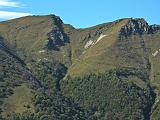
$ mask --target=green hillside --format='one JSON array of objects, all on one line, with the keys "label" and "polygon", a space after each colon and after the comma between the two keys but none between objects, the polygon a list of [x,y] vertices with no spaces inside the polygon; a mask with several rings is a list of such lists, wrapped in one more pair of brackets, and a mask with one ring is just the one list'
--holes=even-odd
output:
[{"label": "green hillside", "polygon": [[160,62],[159,64],[160,50],[159,46],[160,38],[160,25],[149,25],[143,18],[125,18],[91,27],[82,29],[75,29],[72,25],[66,24],[57,16],[53,15],[47,15],[45,16],[29,16],[11,20],[0,23],[0,107],[0,119],[5,120],[159,120],[160,118],[159,112],[160,108],[159,96],[160,80]]}]

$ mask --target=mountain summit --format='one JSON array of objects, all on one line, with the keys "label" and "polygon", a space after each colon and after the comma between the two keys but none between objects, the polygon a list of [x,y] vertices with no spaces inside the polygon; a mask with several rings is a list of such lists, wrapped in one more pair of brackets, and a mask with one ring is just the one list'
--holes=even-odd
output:
[{"label": "mountain summit", "polygon": [[159,79],[160,71],[159,55],[160,49],[160,25],[150,25],[142,18],[126,18],[107,23],[102,24],[87,28],[79,29],[73,27],[72,25],[66,24],[56,15],[48,15],[44,16],[31,16],[5,21],[0,23],[0,97],[0,119],[7,120],[20,120],[24,119],[41,120],[121,120],[160,120],[159,109],[160,109],[159,96],[159,88],[160,83]]}]

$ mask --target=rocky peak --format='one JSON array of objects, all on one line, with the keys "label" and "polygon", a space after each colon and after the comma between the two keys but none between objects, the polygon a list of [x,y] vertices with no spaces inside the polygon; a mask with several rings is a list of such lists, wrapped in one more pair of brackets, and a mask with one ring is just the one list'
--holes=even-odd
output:
[{"label": "rocky peak", "polygon": [[46,46],[45,44],[45,49],[50,50],[59,50],[60,47],[66,45],[64,44],[69,42],[69,40],[63,29],[63,22],[60,18],[60,17],[53,15],[51,15],[51,16],[53,23],[53,28],[49,34],[48,33],[48,38]]},{"label": "rocky peak", "polygon": [[120,33],[121,35],[126,36],[127,36],[135,34],[139,34],[148,33],[149,26],[147,22],[143,19],[133,19],[131,18],[126,25],[121,28]]},{"label": "rocky peak", "polygon": [[55,25],[59,25],[63,24],[63,22],[60,17],[52,14],[51,16],[52,20]]},{"label": "rocky peak", "polygon": [[137,34],[141,35],[147,33],[145,34],[150,34],[160,31],[160,26],[156,25],[152,25],[150,26],[143,18],[139,18],[133,19],[131,18],[126,25],[122,27],[120,31],[120,35],[127,37],[128,36]]}]

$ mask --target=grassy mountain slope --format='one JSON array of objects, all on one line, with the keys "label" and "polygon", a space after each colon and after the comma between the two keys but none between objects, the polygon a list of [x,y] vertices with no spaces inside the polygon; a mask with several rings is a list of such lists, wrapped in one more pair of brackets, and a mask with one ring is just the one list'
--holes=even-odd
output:
[{"label": "grassy mountain slope", "polygon": [[[123,19],[116,23],[116,21],[113,26],[110,26],[108,30],[106,30],[100,34],[99,33],[98,37],[102,34],[107,35],[98,42],[90,47],[82,50],[86,52],[84,52],[76,59],[69,70],[69,74],[72,76],[73,75],[80,74],[80,75],[84,74],[93,73],[103,72],[110,69],[117,67],[127,67],[142,68],[142,69],[147,67],[144,64],[146,64],[148,56],[149,52],[144,51],[143,40],[143,36],[137,35],[129,36],[128,38],[124,38],[119,36],[121,28],[128,23],[131,19]],[[98,38],[94,37],[95,42]],[[87,40],[92,39],[91,37]],[[143,64],[141,65],[141,63],[145,63]]]},{"label": "grassy mountain slope", "polygon": [[[157,25],[150,25],[143,19],[134,19],[130,18],[122,19],[112,22],[99,25],[84,29],[77,29],[68,24],[64,24],[58,16],[52,15],[46,16],[29,16],[0,23],[0,70],[2,71],[0,75],[0,87],[1,93],[0,102],[2,110],[2,115],[9,119],[19,119],[25,117],[35,119],[59,120],[63,119],[74,120],[78,119],[83,120],[97,120],[113,120],[117,119],[122,120],[133,120],[137,119],[142,120],[147,120],[151,119],[158,120],[159,106],[159,63],[159,51],[160,27]],[[156,100],[155,97],[155,93],[157,93]],[[17,102],[13,102],[14,98]],[[16,107],[15,112],[12,111]],[[32,103],[28,105],[29,101]]]},{"label": "grassy mountain slope", "polygon": [[51,31],[52,27],[51,29],[52,24],[51,20],[49,16],[44,17],[38,16],[30,16],[25,18],[15,19],[10,21],[2,22],[0,25],[0,32],[1,36],[5,39],[11,44],[17,47],[25,50],[28,52],[42,48],[42,47],[44,40],[47,40],[47,34]]}]

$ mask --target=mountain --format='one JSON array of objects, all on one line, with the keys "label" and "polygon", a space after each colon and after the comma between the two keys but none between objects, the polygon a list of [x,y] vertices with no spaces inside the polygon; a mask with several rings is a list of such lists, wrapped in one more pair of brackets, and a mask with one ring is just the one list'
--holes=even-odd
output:
[{"label": "mountain", "polygon": [[102,24],[88,28],[78,29],[73,27],[72,25],[66,24],[56,15],[48,15],[44,16],[29,16],[2,22],[0,22],[0,96],[0,119],[5,120],[160,120],[160,111],[159,92],[160,84],[159,80],[160,66],[159,60],[160,56],[160,50],[159,46],[160,40],[160,25],[150,25],[142,18],[126,18],[107,23]]}]

